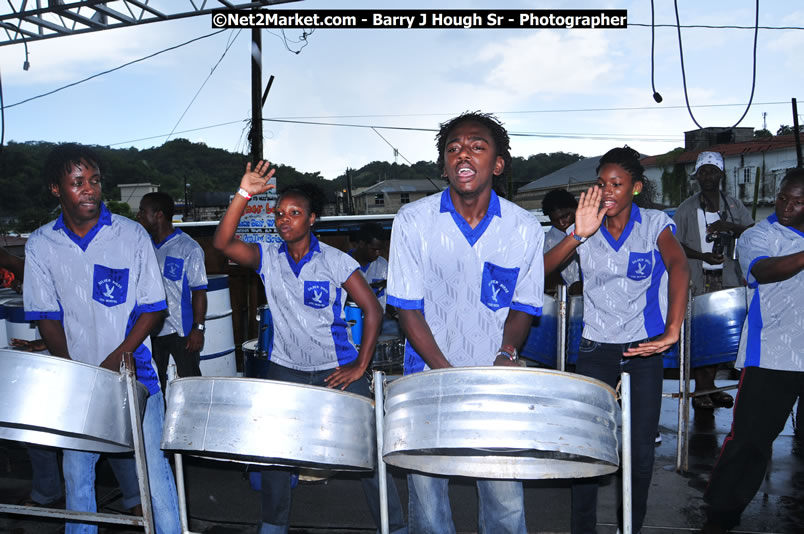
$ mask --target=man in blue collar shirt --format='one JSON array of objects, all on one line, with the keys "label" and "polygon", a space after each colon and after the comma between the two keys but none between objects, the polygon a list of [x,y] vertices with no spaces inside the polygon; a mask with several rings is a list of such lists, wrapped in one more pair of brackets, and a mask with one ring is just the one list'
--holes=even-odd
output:
[{"label": "man in blue collar shirt", "polygon": [[[177,496],[173,475],[167,459],[160,449],[164,410],[164,401],[152,360],[148,335],[162,317],[166,308],[165,294],[151,240],[140,225],[123,217],[111,214],[101,201],[102,174],[99,159],[93,151],[80,145],[66,144],[54,148],[45,164],[44,173],[48,190],[59,200],[62,212],[59,218],[38,228],[27,241],[23,297],[26,319],[38,321],[39,331],[51,354],[119,372],[123,353],[132,353],[138,379],[149,390],[142,427],[156,530],[160,534],[180,533]],[[67,509],[94,512],[96,508],[94,481],[98,454],[64,449],[63,458]],[[67,523],[65,534],[95,534],[99,528],[95,525]]]},{"label": "man in blue collar shirt", "polygon": [[775,213],[744,232],[737,248],[740,263],[749,286],[748,311],[741,336],[738,357],[735,367],[743,368],[734,409],[732,430],[725,440],[704,496],[707,507],[707,522],[702,531],[707,534],[723,533],[739,524],[741,514],[757,492],[764,478],[771,455],[773,441],[783,429],[794,403],[804,395],[804,264],[804,169],[792,169],[783,180],[775,203]]},{"label": "man in blue collar shirt", "polygon": [[[517,354],[529,331],[534,315],[540,315],[543,302],[543,230],[535,217],[507,200],[498,197],[493,188],[493,178],[508,176],[511,162],[508,133],[495,117],[480,113],[467,113],[443,124],[436,138],[439,154],[438,164],[449,183],[447,190],[401,207],[394,221],[390,248],[388,302],[399,310],[400,325],[407,338],[404,366],[406,374],[454,366],[518,365]],[[455,533],[448,496],[448,478],[412,473],[408,475],[410,532],[445,534]],[[522,485],[519,480],[477,480],[481,521],[480,532],[522,534],[526,532]]]},{"label": "man in blue collar shirt", "polygon": [[136,217],[152,238],[167,297],[168,313],[159,332],[152,336],[153,354],[163,391],[165,390],[167,369],[170,355],[174,360],[178,377],[201,376],[200,363],[200,352],[204,345],[205,319],[207,308],[207,278],[204,262],[204,253],[199,244],[180,229],[174,229],[172,222],[175,206],[173,199],[163,191],[144,194]]}]

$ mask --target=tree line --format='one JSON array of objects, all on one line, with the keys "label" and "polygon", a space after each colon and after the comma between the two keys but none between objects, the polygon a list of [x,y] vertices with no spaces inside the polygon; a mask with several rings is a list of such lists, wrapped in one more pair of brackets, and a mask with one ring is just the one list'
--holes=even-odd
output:
[{"label": "tree line", "polygon": [[[104,200],[112,211],[131,217],[132,213],[121,199],[118,184],[147,183],[157,184],[178,202],[183,202],[187,183],[190,199],[194,192],[232,192],[249,159],[247,155],[235,153],[179,138],[157,147],[141,150],[134,148],[120,149],[98,146],[94,147],[104,165],[103,184]],[[43,164],[54,144],[45,142],[8,142],[0,154],[0,233],[29,232],[58,215],[58,202],[50,193],[42,175]],[[357,169],[349,170],[353,188],[370,186],[384,180],[430,179],[438,184],[442,174],[434,162],[420,161],[412,165],[375,161]],[[512,162],[513,182],[504,186],[508,193],[582,158],[578,154],[557,152],[532,155],[527,158],[515,157]],[[323,189],[329,198],[334,199],[336,192],[346,189],[347,171],[332,180],[327,180],[318,173],[300,172],[292,166],[276,163],[279,185],[305,181],[315,183]]]}]

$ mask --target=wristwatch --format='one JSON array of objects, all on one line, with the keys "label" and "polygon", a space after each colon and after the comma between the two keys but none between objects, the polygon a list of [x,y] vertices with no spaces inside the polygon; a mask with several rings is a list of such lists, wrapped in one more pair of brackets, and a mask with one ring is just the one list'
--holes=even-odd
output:
[{"label": "wristwatch", "polygon": [[198,330],[202,332],[206,331],[205,330],[205,325],[202,323],[193,323],[192,325],[192,329]]},{"label": "wristwatch", "polygon": [[503,345],[497,353],[497,356],[503,356],[507,358],[511,361],[516,362],[518,361],[518,352],[516,348],[510,345]]}]

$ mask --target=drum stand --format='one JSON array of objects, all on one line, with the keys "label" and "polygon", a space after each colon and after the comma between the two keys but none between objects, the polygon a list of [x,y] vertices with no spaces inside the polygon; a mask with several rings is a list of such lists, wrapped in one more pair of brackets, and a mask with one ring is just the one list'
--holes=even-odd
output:
[{"label": "drum stand", "polygon": [[[623,534],[632,534],[632,492],[631,487],[632,463],[631,440],[631,400],[630,373],[621,373],[622,428],[622,457],[623,479],[622,491],[623,509]],[[380,371],[373,371],[373,378],[376,418],[377,464],[379,483],[380,511],[380,534],[389,534],[388,504],[387,485],[387,469],[383,457],[384,435],[383,437],[384,419],[384,374]]]},{"label": "drum stand", "polygon": [[121,373],[126,383],[126,387],[134,446],[134,454],[143,512],[143,517],[126,516],[117,514],[63,510],[56,510],[44,507],[0,504],[0,513],[19,515],[66,519],[72,522],[85,522],[137,526],[143,527],[146,534],[156,533],[154,525],[148,477],[142,433],[139,399],[135,393],[136,379],[133,367],[129,370],[124,359],[121,363]]}]

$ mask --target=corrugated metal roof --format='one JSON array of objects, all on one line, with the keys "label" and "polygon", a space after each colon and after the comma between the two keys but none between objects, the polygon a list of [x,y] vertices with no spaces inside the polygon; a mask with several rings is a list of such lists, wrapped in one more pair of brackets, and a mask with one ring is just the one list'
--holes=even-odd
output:
[{"label": "corrugated metal roof", "polygon": [[518,189],[516,193],[523,193],[531,191],[546,189],[551,189],[581,183],[589,183],[597,180],[596,169],[599,161],[602,156],[596,156],[582,159],[538,179]]},{"label": "corrugated metal roof", "polygon": [[653,167],[658,165],[659,157],[664,165],[695,163],[697,157],[700,152],[708,151],[719,152],[725,157],[743,154],[769,152],[795,147],[795,138],[794,134],[787,135],[756,139],[740,143],[734,143],[714,145],[705,149],[681,152],[674,158],[668,158],[661,156],[650,156],[642,159],[641,161],[644,167]]}]

